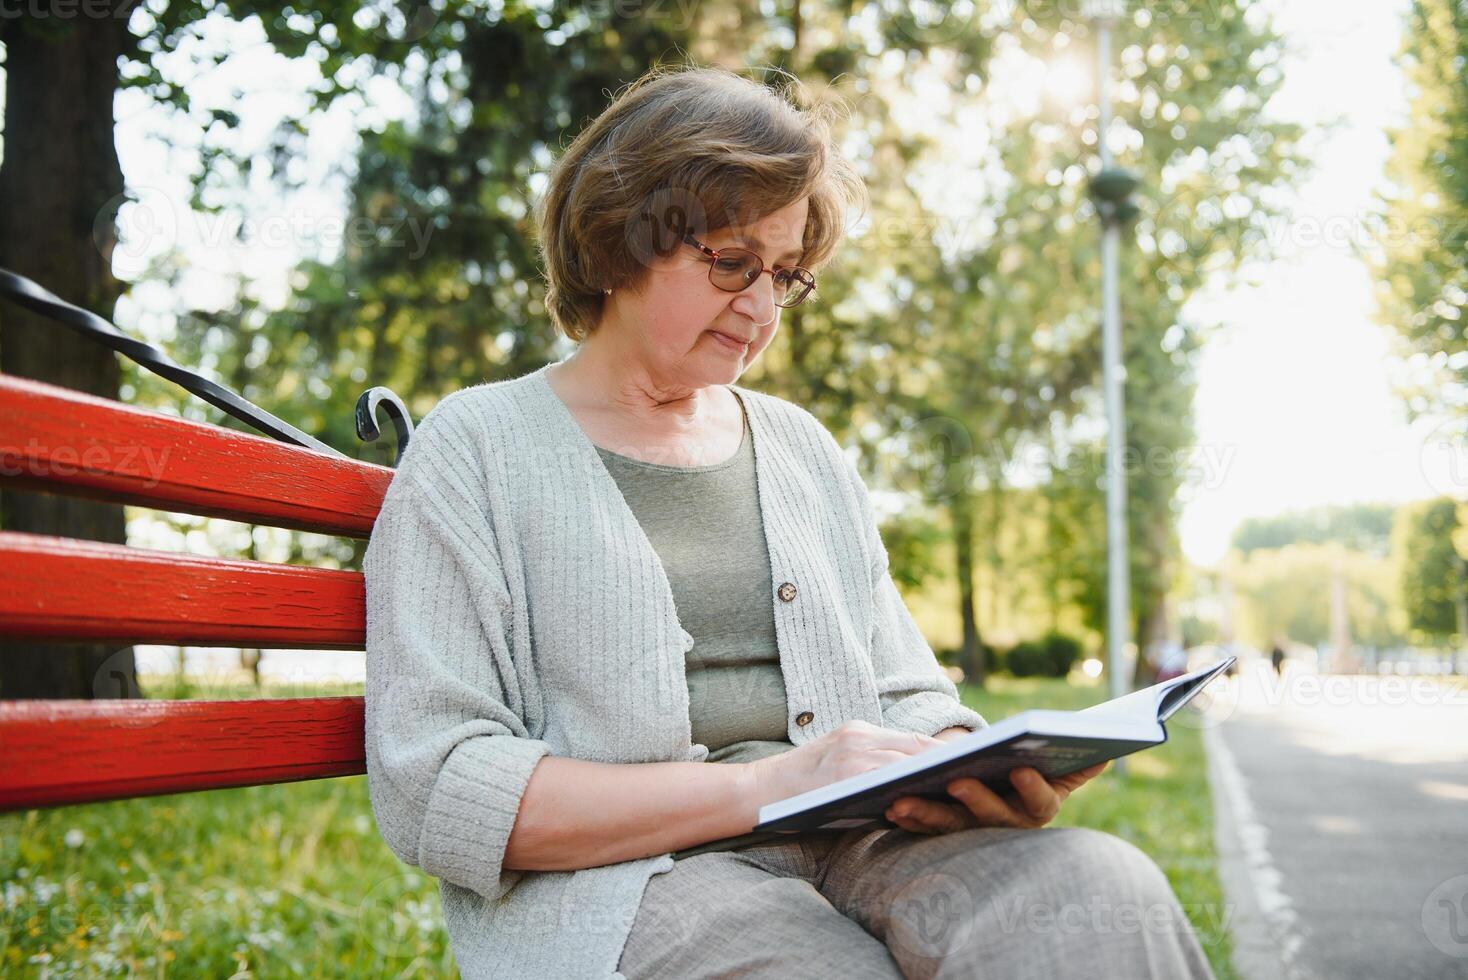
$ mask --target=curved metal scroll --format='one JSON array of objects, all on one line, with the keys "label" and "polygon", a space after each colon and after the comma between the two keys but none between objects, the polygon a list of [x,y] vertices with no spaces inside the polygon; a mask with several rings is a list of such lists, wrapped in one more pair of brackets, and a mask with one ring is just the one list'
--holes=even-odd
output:
[{"label": "curved metal scroll", "polygon": [[400,461],[407,448],[413,429],[410,413],[400,398],[387,387],[375,386],[362,394],[357,401],[355,411],[355,421],[357,437],[365,442],[377,442],[383,435],[377,421],[378,409],[382,409],[393,425],[396,439],[396,451],[395,462]]}]

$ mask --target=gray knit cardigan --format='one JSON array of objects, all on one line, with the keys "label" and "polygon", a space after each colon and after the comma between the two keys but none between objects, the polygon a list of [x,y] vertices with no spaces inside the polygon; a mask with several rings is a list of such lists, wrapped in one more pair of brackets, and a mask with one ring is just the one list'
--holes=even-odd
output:
[{"label": "gray knit cardigan", "polygon": [[[691,741],[684,659],[694,640],[680,625],[663,566],[588,437],[546,381],[546,367],[517,378],[472,386],[445,397],[419,424],[387,490],[363,560],[366,589],[366,764],[371,804],[381,835],[397,857],[439,879],[446,932],[462,975],[472,978],[622,978],[616,967],[648,878],[675,865],[670,853],[574,871],[515,871],[502,868],[505,847],[528,779],[543,754],[609,763],[706,760],[709,748]],[[758,492],[772,572],[770,593],[789,708],[788,738],[799,747],[856,718],[893,729],[930,734],[952,725],[985,728],[985,719],[962,704],[895,588],[865,485],[837,441],[811,413],[782,399],[736,386],[749,411]]]}]

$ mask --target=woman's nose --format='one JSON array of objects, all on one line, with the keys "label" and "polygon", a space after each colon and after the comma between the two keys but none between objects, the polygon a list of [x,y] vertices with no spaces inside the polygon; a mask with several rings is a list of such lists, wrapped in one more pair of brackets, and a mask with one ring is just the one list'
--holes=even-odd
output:
[{"label": "woman's nose", "polygon": [[739,293],[734,300],[734,309],[760,326],[764,326],[773,321],[778,313],[778,308],[775,303],[775,286],[772,276],[761,275],[758,280]]}]

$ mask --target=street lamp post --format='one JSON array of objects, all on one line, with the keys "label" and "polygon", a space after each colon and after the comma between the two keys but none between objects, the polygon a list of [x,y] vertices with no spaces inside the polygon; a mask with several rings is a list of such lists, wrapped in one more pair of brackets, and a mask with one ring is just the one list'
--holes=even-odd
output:
[{"label": "street lamp post", "polygon": [[[1100,171],[1091,180],[1090,191],[1101,219],[1103,379],[1104,402],[1107,419],[1106,492],[1108,572],[1107,657],[1110,697],[1121,697],[1131,686],[1125,669],[1130,613],[1127,522],[1126,517],[1127,490],[1124,470],[1126,439],[1123,393],[1124,376],[1121,356],[1118,266],[1121,227],[1136,216],[1137,208],[1130,198],[1138,180],[1129,172],[1114,166],[1107,138],[1112,112],[1109,77],[1112,24],[1125,13],[1125,0],[1086,0],[1082,10],[1095,29],[1097,43]],[[1124,769],[1118,759],[1118,771]]]}]

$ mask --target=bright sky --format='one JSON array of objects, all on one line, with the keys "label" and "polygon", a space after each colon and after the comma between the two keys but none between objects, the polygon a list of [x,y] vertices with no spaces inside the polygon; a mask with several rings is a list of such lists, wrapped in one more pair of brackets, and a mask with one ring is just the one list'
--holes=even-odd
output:
[{"label": "bright sky", "polygon": [[1371,241],[1366,216],[1389,149],[1383,128],[1396,122],[1405,108],[1404,82],[1393,60],[1400,41],[1401,0],[1349,4],[1333,0],[1271,0],[1277,23],[1294,49],[1285,84],[1270,108],[1281,117],[1318,125],[1339,114],[1344,121],[1312,151],[1317,173],[1295,198],[1293,218],[1274,229],[1281,260],[1250,271],[1256,286],[1196,296],[1186,312],[1225,325],[1203,354],[1195,411],[1200,449],[1220,462],[1188,496],[1181,523],[1183,549],[1190,560],[1209,565],[1221,558],[1240,519],[1317,505],[1417,499],[1443,493],[1445,462],[1425,446],[1436,421],[1428,419],[1409,426],[1400,399],[1393,393],[1388,334],[1373,323],[1373,281],[1357,250]]}]

